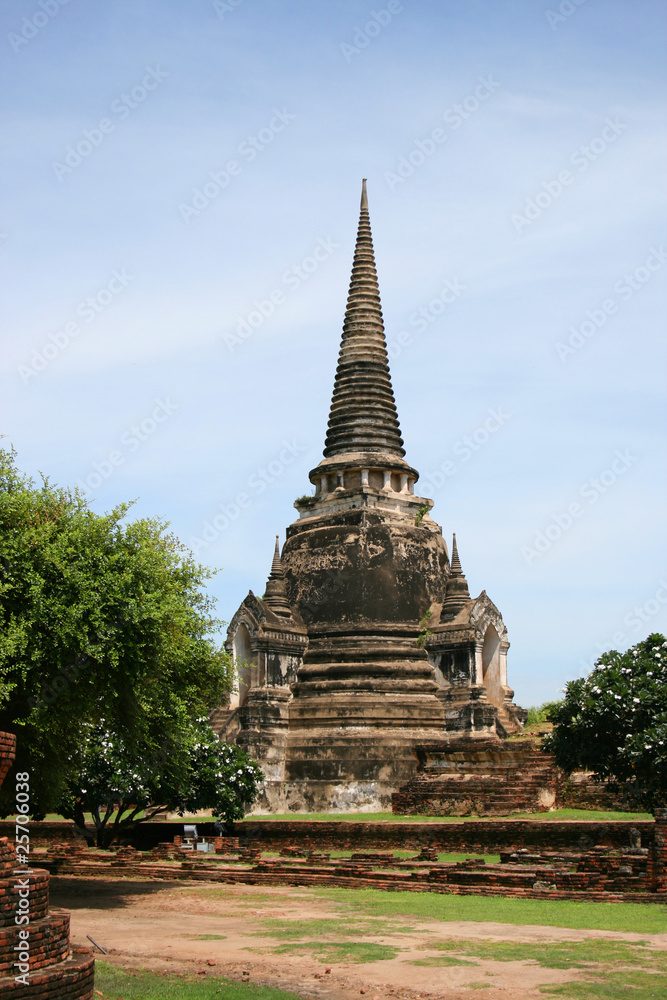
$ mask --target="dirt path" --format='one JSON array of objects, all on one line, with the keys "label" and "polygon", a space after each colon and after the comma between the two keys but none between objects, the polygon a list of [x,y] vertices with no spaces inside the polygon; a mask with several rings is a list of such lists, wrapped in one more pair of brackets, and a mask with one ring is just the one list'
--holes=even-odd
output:
[{"label": "dirt path", "polygon": [[[328,919],[344,933],[345,919],[332,901],[318,897],[308,888],[247,886],[194,883],[188,885],[136,880],[88,880],[58,877],[52,878],[51,905],[71,911],[72,943],[88,945],[87,934],[109,951],[108,960],[116,965],[164,970],[188,969],[240,979],[248,972],[250,981],[291,990],[302,996],[346,1000],[366,992],[368,1000],[425,1000],[463,1000],[482,988],[486,1000],[545,1000],[537,987],[578,978],[578,971],[544,968],[530,962],[499,962],[473,958],[470,964],[436,968],[411,963],[443,955],[432,947],[435,942],[455,938],[521,942],[576,941],[586,938],[651,941],[656,947],[667,950],[667,934],[646,935],[509,924],[431,921],[414,918],[392,918],[378,922],[372,933],[372,941],[400,949],[395,956],[358,964],[348,961],[318,960],[312,953],[295,950],[276,955],[272,949],[286,943],[284,935],[274,931],[285,919],[305,921]],[[348,938],[355,939],[356,929],[352,924]]]}]

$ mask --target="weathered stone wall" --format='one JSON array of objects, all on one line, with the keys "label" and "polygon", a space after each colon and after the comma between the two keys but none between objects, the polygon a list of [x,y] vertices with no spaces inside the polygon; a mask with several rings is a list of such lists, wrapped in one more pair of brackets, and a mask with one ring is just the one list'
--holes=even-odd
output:
[{"label": "weathered stone wall", "polygon": [[633,805],[623,796],[622,792],[612,791],[607,782],[596,782],[588,772],[578,772],[561,779],[558,789],[558,807],[563,808],[598,810],[633,811]]},{"label": "weathered stone wall", "polygon": [[491,739],[462,738],[444,743],[431,743],[414,747],[419,764],[415,777],[392,796],[392,810],[399,814],[460,815],[506,815],[512,812],[546,811],[556,804],[559,778],[553,757],[542,753],[534,740],[518,741]]}]

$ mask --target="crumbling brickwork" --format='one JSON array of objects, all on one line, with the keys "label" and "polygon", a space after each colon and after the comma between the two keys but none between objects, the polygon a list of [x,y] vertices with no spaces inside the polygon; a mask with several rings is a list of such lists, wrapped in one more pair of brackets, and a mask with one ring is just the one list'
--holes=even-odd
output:
[{"label": "crumbling brickwork", "polygon": [[[13,1000],[92,1000],[94,980],[94,959],[90,951],[82,949],[71,951],[69,943],[69,915],[49,913],[49,875],[47,871],[36,867],[17,866],[16,852],[9,839],[0,837],[0,998],[7,997]],[[0,732],[0,778],[4,780],[15,754],[15,736]],[[17,913],[29,919],[17,922]]]}]

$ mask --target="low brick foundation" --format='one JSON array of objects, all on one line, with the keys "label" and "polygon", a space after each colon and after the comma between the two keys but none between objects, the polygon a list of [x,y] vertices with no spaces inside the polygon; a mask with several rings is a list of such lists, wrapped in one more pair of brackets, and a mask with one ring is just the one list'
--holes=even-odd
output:
[{"label": "low brick foundation", "polygon": [[237,825],[240,843],[257,841],[264,851],[293,847],[305,850],[420,850],[424,848],[434,848],[441,852],[486,854],[519,849],[582,851],[602,843],[614,849],[629,847],[651,847],[656,826],[653,821],[585,821],[482,820],[442,823],[422,823],[415,821],[389,822],[315,821],[265,821],[249,819]]},{"label": "low brick foundation", "polygon": [[[59,849],[65,846],[75,850],[86,848],[87,841],[82,832],[71,821],[43,821],[31,823],[31,847],[46,848],[57,845]],[[156,847],[161,843],[173,841],[174,836],[183,834],[183,822],[157,822],[137,823],[131,830],[122,830],[121,843],[130,843],[139,849],[146,850]],[[196,820],[197,829],[201,836],[211,838],[216,835],[213,820],[201,822]],[[14,822],[0,821],[0,838],[6,837],[13,841],[15,829]],[[90,841],[94,841],[94,831],[91,827],[88,831]]]},{"label": "low brick foundation", "polygon": [[[413,825],[390,823],[265,822],[249,821],[240,825],[241,838],[216,838],[216,855],[183,849],[178,835],[175,842],[144,853],[127,846],[110,852],[91,850],[46,851],[40,861],[56,876],[146,878],[166,880],[207,881],[253,884],[319,885],[399,891],[425,891],[553,898],[667,903],[667,809],[657,814],[655,824],[499,821]],[[500,864],[488,864],[479,856],[452,863],[439,862],[439,853],[500,853]],[[357,846],[362,841],[376,849],[352,850],[350,858],[331,858],[331,850],[349,850],[352,842]],[[395,849],[409,850],[408,840],[417,853],[411,858],[396,857]]]},{"label": "low brick foundation", "polygon": [[285,848],[280,857],[268,857],[256,842],[250,849],[237,849],[236,853],[217,856],[180,851],[181,862],[156,862],[148,855],[123,852],[120,857],[94,851],[48,860],[54,876],[146,878],[173,881],[240,883],[255,885],[331,886],[399,891],[518,896],[533,898],[576,899],[665,903],[667,896],[655,882],[651,851],[646,848],[615,849],[601,846],[585,852],[547,852],[534,854],[522,849],[503,853],[500,864],[488,864],[480,857],[454,863],[440,863],[434,850],[422,851],[413,858],[397,858],[392,851],[354,852],[350,858],[331,858],[324,852],[309,851],[305,846]]}]

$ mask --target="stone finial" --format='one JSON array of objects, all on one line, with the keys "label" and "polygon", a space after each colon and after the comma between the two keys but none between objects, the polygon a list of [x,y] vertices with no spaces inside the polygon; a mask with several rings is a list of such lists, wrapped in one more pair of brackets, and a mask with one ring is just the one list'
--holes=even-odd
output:
[{"label": "stone finial", "polygon": [[287,598],[286,579],[280,556],[279,536],[276,536],[275,549],[270,573],[263,598],[263,603],[270,608],[272,612],[280,617],[291,617],[292,613]]},{"label": "stone finial", "polygon": [[446,594],[441,614],[441,621],[452,620],[459,612],[470,600],[469,590],[466,578],[462,570],[456,540],[457,535],[453,534],[452,553],[450,567],[450,575],[447,582]]},{"label": "stone finial", "polygon": [[280,556],[279,535],[276,535],[276,538],[271,570],[271,574],[282,574],[284,577]]},{"label": "stone finial", "polygon": [[367,201],[366,184],[363,180],[359,224],[341,343],[324,452],[325,458],[348,453],[373,452],[401,460],[405,454],[391,382]]},{"label": "stone finial", "polygon": [[463,576],[462,569],[458,552],[455,533],[453,533],[452,553],[451,562],[451,570],[453,575]]}]

